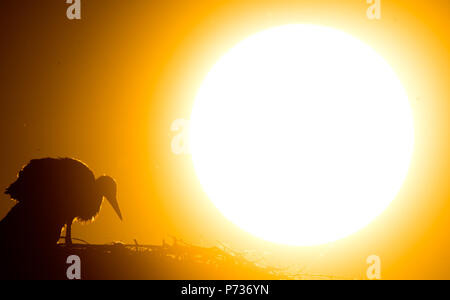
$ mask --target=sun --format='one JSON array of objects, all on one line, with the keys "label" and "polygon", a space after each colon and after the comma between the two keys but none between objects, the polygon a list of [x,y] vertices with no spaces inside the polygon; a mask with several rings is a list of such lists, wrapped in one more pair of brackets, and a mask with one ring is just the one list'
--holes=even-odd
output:
[{"label": "sun", "polygon": [[400,189],[407,174],[413,150],[414,136],[412,113],[406,93],[395,73],[381,56],[367,45],[348,34],[328,27],[294,24],[268,29],[247,38],[235,46],[212,67],[198,92],[191,115],[190,144],[194,168],[201,184],[207,195],[225,217],[242,229],[267,241],[289,245],[304,246],[323,244],[343,238],[366,226],[387,208]]}]

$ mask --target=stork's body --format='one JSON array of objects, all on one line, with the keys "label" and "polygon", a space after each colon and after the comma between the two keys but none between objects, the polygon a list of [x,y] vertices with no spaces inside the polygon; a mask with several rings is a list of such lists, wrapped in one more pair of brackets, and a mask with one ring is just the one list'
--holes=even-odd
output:
[{"label": "stork's body", "polygon": [[[102,176],[95,180],[93,172],[84,164],[80,161],[68,158],[46,158],[31,160],[19,173],[17,180],[7,188],[6,193],[19,202],[0,224],[0,234],[11,229],[9,224],[18,223],[22,220],[21,226],[25,234],[35,232],[39,235],[49,235],[57,241],[60,236],[54,232],[66,225],[66,243],[71,243],[71,225],[74,219],[85,221],[90,221],[97,215],[100,209],[103,197],[106,197],[121,219],[120,210],[116,198],[116,185],[112,177]],[[30,226],[45,227],[41,229],[32,230]],[[42,239],[49,238],[41,236]],[[32,221],[37,224],[29,223]]]}]

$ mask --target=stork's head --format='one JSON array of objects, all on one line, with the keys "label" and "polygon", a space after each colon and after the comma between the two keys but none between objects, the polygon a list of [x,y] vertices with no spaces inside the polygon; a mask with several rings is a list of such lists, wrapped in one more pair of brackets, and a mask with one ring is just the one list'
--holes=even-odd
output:
[{"label": "stork's head", "polygon": [[96,181],[96,187],[101,196],[105,197],[111,205],[117,214],[120,219],[122,221],[122,217],[120,209],[118,204],[117,197],[117,187],[116,183],[113,178],[112,178],[108,176],[100,176]]}]

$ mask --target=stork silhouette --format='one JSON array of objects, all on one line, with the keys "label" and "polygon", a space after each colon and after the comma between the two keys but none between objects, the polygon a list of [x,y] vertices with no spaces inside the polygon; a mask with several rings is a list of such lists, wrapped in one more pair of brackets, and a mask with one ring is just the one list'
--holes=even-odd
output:
[{"label": "stork silhouette", "polygon": [[74,220],[87,221],[93,220],[100,210],[103,198],[107,199],[121,220],[122,216],[116,197],[117,187],[114,179],[108,176],[101,176],[95,180],[93,172],[81,161],[69,158],[45,158],[32,160],[19,172],[17,180],[8,187],[5,192],[18,202],[0,223],[0,244],[22,247],[29,243],[34,243],[46,245],[56,244],[60,237],[62,226],[66,226],[65,242],[71,245],[71,226]]}]

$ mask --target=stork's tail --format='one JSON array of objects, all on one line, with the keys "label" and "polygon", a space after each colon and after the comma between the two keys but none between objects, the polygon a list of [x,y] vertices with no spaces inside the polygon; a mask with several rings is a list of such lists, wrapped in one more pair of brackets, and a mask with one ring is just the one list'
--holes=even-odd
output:
[{"label": "stork's tail", "polygon": [[17,196],[17,181],[16,181],[10,185],[10,186],[5,189],[4,193],[7,195],[11,196],[12,198],[16,198]]},{"label": "stork's tail", "polygon": [[9,186],[9,187],[5,189],[4,194],[9,195],[11,194],[11,189],[10,191],[11,186]]}]

